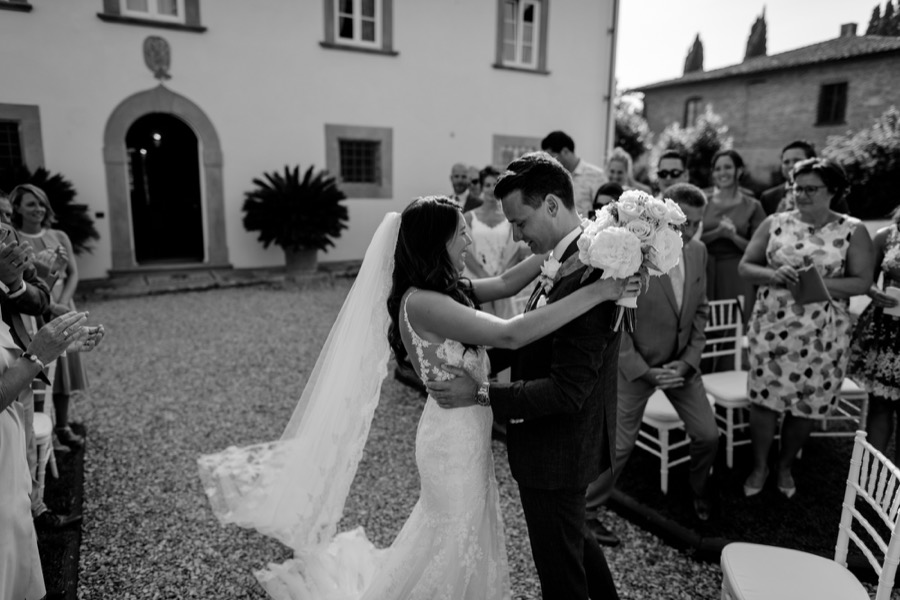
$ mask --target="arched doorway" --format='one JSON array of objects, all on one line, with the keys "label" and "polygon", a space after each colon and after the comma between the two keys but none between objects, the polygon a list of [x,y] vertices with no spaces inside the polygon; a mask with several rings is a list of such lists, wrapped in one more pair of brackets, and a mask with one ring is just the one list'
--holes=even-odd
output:
[{"label": "arched doorway", "polygon": [[[203,110],[189,99],[160,85],[152,89],[137,93],[127,98],[113,110],[106,125],[103,151],[106,170],[112,252],[112,274],[168,268],[230,268],[225,230],[225,211],[222,169],[222,150],[215,127]],[[126,142],[134,127],[145,117],[150,117],[147,123],[152,123],[155,117],[167,117],[166,122],[174,128],[184,125],[194,137],[189,144],[200,182],[201,212],[201,231],[184,237],[202,245],[202,252],[192,251],[198,260],[178,259],[174,265],[171,259],[159,258],[139,263],[132,215],[131,194],[132,183],[131,160]],[[178,212],[165,216],[166,227],[162,243],[166,244],[174,239],[172,227],[180,227]],[[150,130],[150,144],[154,141]],[[143,126],[133,129],[139,131]]]},{"label": "arched doorway", "polygon": [[135,259],[139,266],[203,262],[204,258],[204,242],[198,140],[189,126],[180,119],[166,113],[150,113],[136,120],[128,130],[125,140],[128,155],[131,219]]}]

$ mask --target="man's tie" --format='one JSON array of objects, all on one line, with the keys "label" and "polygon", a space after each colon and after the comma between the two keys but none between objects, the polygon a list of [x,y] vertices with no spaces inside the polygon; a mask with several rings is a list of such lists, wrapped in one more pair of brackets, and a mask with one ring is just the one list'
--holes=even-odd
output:
[{"label": "man's tie", "polygon": [[676,266],[669,271],[669,275],[675,298],[677,308],[680,314],[683,300],[684,288],[684,282],[685,278],[684,273],[684,255],[682,255],[681,259]]}]

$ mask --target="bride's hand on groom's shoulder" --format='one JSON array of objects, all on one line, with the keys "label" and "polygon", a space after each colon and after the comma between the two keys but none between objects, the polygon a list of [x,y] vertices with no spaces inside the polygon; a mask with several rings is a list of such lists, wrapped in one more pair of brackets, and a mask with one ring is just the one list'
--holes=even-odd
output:
[{"label": "bride's hand on groom's shoulder", "polygon": [[440,367],[446,372],[454,376],[452,379],[444,381],[426,381],[425,385],[430,396],[434,398],[440,407],[447,409],[464,407],[476,404],[476,394],[478,383],[468,372],[461,368],[444,364]]}]

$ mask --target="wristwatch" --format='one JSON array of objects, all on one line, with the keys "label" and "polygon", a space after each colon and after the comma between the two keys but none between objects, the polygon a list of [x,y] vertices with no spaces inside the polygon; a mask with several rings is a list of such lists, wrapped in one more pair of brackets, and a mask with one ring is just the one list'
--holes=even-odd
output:
[{"label": "wristwatch", "polygon": [[475,400],[477,405],[486,407],[490,406],[489,385],[489,381],[485,381],[480,384],[476,391]]},{"label": "wristwatch", "polygon": [[42,371],[45,367],[44,363],[34,354],[28,352],[24,352],[21,356],[25,359],[30,361],[38,365]]}]

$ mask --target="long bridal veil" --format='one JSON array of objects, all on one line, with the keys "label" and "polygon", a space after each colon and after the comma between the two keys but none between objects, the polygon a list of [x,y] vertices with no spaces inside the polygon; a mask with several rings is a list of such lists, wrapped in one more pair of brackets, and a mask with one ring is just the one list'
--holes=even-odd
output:
[{"label": "long bridal veil", "polygon": [[386,303],[391,286],[394,252],[400,224],[400,213],[389,213],[379,226],[367,251],[358,276],[332,328],[295,410],[280,440],[241,448],[231,447],[219,453],[200,457],[198,461],[201,478],[214,512],[221,522],[255,529],[282,542],[294,550],[298,557],[311,556],[332,541],[362,454],[387,368],[390,352],[387,337],[389,320]]}]

